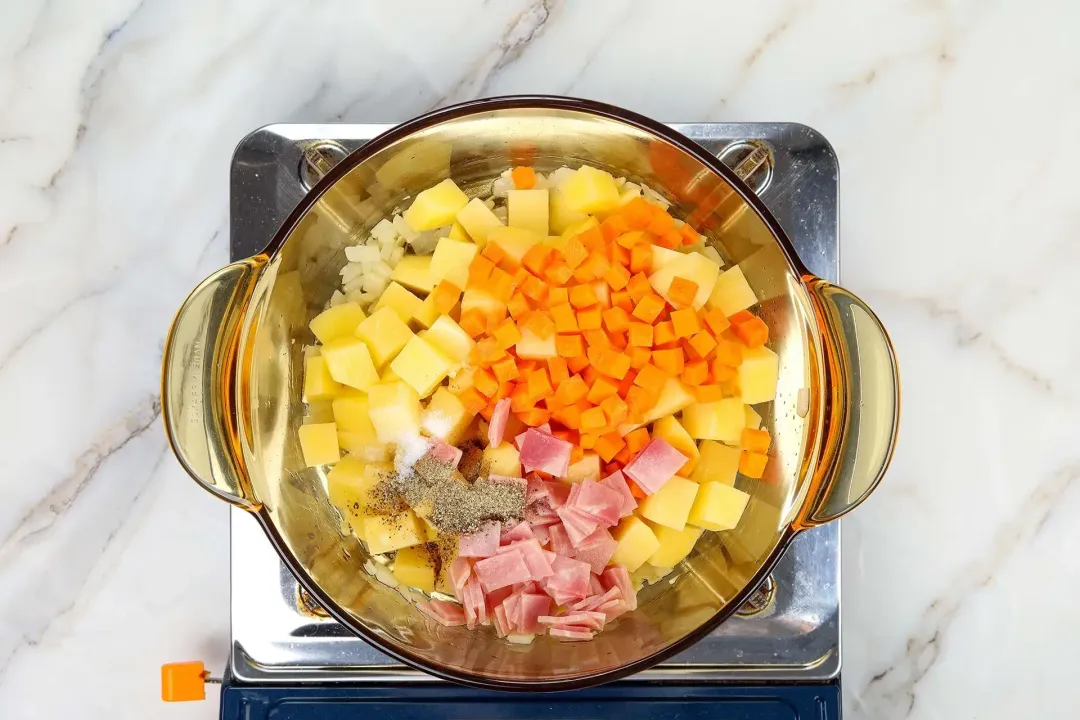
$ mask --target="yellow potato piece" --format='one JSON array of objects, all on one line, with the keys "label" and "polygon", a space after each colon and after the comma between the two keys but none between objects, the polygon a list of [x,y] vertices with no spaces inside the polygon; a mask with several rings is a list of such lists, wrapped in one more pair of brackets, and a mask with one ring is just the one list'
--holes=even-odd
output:
[{"label": "yellow potato piece", "polygon": [[416,231],[425,231],[452,224],[458,212],[468,204],[469,199],[452,180],[448,178],[434,186],[419,193],[411,205],[403,214],[404,220]]},{"label": "yellow potato piece", "polygon": [[423,546],[405,547],[397,551],[392,569],[392,574],[402,585],[430,593],[435,590],[435,564],[431,553]]},{"label": "yellow potato piece", "polygon": [[567,474],[567,479],[571,482],[581,482],[587,479],[599,479],[601,472],[600,458],[596,453],[590,452],[585,452],[581,460],[570,465]]},{"label": "yellow potato piece", "polygon": [[510,256],[520,263],[525,254],[531,247],[544,241],[546,233],[540,234],[519,228],[511,227],[500,227],[492,230],[488,236],[488,241],[496,244]]},{"label": "yellow potato piece", "polygon": [[692,404],[683,409],[682,424],[692,438],[717,440],[731,444],[738,444],[746,421],[742,398],[724,398],[718,401]]},{"label": "yellow potato piece", "polygon": [[395,516],[379,515],[369,515],[364,518],[364,538],[367,543],[369,551],[374,554],[382,554],[419,544],[426,541],[426,530],[422,527],[421,522],[411,510],[407,510]]},{"label": "yellow potato piece", "polygon": [[376,311],[359,325],[355,333],[367,346],[376,367],[380,368],[393,359],[408,342],[415,335],[393,309],[385,307]]},{"label": "yellow potato piece", "polygon": [[699,457],[699,451],[696,443],[676,417],[668,415],[653,422],[652,436],[663,439],[684,455],[690,458],[690,468],[694,469]]},{"label": "yellow potato piece", "polygon": [[487,244],[490,232],[494,229],[504,227],[503,223],[493,213],[482,200],[477,198],[470,201],[457,215],[457,220],[468,233],[469,237],[482,249]]},{"label": "yellow potato piece", "polygon": [[619,190],[611,174],[588,165],[583,165],[560,186],[560,192],[564,195],[568,208],[572,211],[591,214],[611,211],[619,206],[620,196]]},{"label": "yellow potato piece", "polygon": [[432,437],[440,438],[451,444],[455,444],[460,441],[462,434],[471,422],[475,414],[468,412],[457,396],[444,386],[435,390],[421,416],[421,427],[425,433]]},{"label": "yellow potato piece", "polygon": [[352,336],[360,322],[364,320],[366,315],[362,308],[356,303],[347,302],[327,309],[315,317],[309,324],[311,330],[321,343],[325,344],[341,337]]},{"label": "yellow potato piece", "polygon": [[510,477],[522,477],[522,469],[518,450],[511,442],[505,441],[495,448],[488,447],[484,451],[484,458],[488,462],[490,473]]},{"label": "yellow potato piece", "polygon": [[740,453],[740,448],[725,445],[713,440],[702,440],[699,449],[699,459],[694,469],[690,479],[701,484],[708,482],[720,482],[727,485],[733,485],[737,475]]},{"label": "yellow potato piece", "polygon": [[618,544],[611,559],[612,563],[624,565],[630,572],[637,570],[660,548],[660,543],[656,536],[646,523],[639,517],[632,515],[621,520],[618,526],[612,530],[612,535]]},{"label": "yellow potato piece", "polygon": [[714,531],[731,530],[737,526],[745,510],[750,496],[746,493],[722,482],[708,482],[698,486],[697,494],[688,517],[688,522],[695,526]]},{"label": "yellow potato piece", "polygon": [[396,443],[408,438],[415,437],[419,434],[420,420],[420,399],[415,389],[403,381],[381,384],[372,387],[369,392],[369,413],[379,441],[385,443]]},{"label": "yellow potato piece", "polygon": [[736,265],[721,273],[716,281],[707,303],[710,308],[717,308],[729,317],[742,310],[749,308],[758,302],[756,296],[747,281],[740,267]]},{"label": "yellow potato piece", "polygon": [[447,377],[452,362],[422,338],[414,335],[391,363],[390,368],[397,376],[414,388],[421,398],[427,397]]},{"label": "yellow potato piece", "polygon": [[448,358],[456,363],[462,363],[467,362],[476,343],[450,316],[442,315],[433,322],[429,329],[423,336],[426,341]]},{"label": "yellow potato piece", "polygon": [[437,281],[447,280],[459,288],[464,288],[467,284],[470,265],[479,250],[478,246],[470,242],[464,242],[447,238],[439,238],[432,254],[429,269],[430,276]]},{"label": "yellow potato piece", "polygon": [[549,228],[549,195],[547,189],[534,189],[520,190],[516,189],[508,191],[508,226],[523,229],[547,237]]},{"label": "yellow potato piece", "polygon": [[765,346],[752,349],[744,349],[743,356],[743,362],[738,369],[739,388],[742,394],[742,402],[749,404],[755,404],[774,400],[776,395],[779,369],[779,359],[776,353]]},{"label": "yellow potato piece", "polygon": [[540,337],[528,328],[520,328],[521,338],[515,346],[518,357],[522,359],[546,359],[556,357],[557,353],[554,333],[546,339]]},{"label": "yellow potato piece", "polygon": [[341,393],[344,389],[342,385],[333,379],[324,357],[320,356],[314,356],[306,359],[305,364],[303,399],[304,403],[314,403],[331,399]]},{"label": "yellow potato piece", "polygon": [[637,510],[641,517],[654,523],[680,531],[684,528],[699,487],[698,484],[676,475],[670,479],[655,493],[642,500]]},{"label": "yellow potato piece", "polygon": [[366,390],[379,381],[378,374],[367,346],[362,339],[355,337],[348,337],[335,340],[322,347],[322,354],[331,375],[335,381],[360,390]]},{"label": "yellow potato piece", "polygon": [[309,467],[337,463],[341,457],[337,436],[337,431],[335,423],[314,423],[302,425],[298,430],[298,434],[305,465]]},{"label": "yellow potato piece", "polygon": [[681,530],[676,530],[666,526],[657,524],[651,526],[660,544],[660,548],[648,559],[648,563],[654,567],[665,568],[672,568],[688,556],[703,532],[703,528],[687,525]]},{"label": "yellow potato piece", "polygon": [[[375,312],[384,307],[392,308],[403,322],[409,322],[421,306],[423,301],[413,293],[397,282],[391,282],[383,292],[373,309]],[[356,326],[352,330],[355,332]]]},{"label": "yellow potato piece", "polygon": [[394,268],[391,279],[418,293],[425,294],[430,293],[434,288],[437,282],[430,272],[431,255],[404,255]]}]

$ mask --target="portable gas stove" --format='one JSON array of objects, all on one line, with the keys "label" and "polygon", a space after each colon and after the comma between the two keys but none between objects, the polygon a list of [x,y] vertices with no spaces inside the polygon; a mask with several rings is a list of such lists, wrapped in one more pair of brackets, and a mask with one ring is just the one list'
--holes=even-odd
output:
[{"label": "portable gas stove", "polygon": [[[222,690],[221,719],[300,718],[326,720],[378,713],[390,718],[626,717],[631,718],[839,718],[840,637],[839,528],[835,522],[800,534],[765,585],[738,614],[688,650],[657,667],[608,686],[558,694],[506,694],[455,686],[399,664],[341,627],[308,598],[282,564],[256,523],[234,508],[231,526],[232,646]],[[787,232],[804,263],[817,275],[838,280],[838,165],[832,148],[822,136],[808,127],[787,123],[709,124],[672,125],[735,168],[757,192]],[[231,256],[236,260],[259,252],[313,183],[343,156],[392,126],[391,125],[272,125],[244,137],[234,153],[231,169]]]}]

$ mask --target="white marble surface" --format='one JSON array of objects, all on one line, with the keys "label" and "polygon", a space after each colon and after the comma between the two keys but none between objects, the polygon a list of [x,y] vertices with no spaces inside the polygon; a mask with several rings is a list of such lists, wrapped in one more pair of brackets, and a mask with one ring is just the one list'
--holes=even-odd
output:
[{"label": "white marble surface", "polygon": [[1068,0],[924,0],[767,2],[432,2],[149,0],[11,0],[0,4],[0,401],[0,710],[3,718],[214,718],[215,702],[163,707],[157,697],[160,662],[198,658],[220,671],[228,642],[227,511],[187,479],[165,446],[157,396],[161,344],[172,312],[193,284],[226,261],[228,163],[233,145],[248,130],[273,121],[390,121],[477,96],[518,92],[562,93],[606,100],[667,120],[791,120],[812,124],[833,141],[842,164],[842,279],[878,310],[898,344],[904,380],[904,415],[897,457],[880,492],[844,525],[845,703],[848,718],[1075,718],[1080,567],[1080,404],[1080,305],[1073,298],[1080,266],[1076,165],[1080,158],[1080,6]]}]

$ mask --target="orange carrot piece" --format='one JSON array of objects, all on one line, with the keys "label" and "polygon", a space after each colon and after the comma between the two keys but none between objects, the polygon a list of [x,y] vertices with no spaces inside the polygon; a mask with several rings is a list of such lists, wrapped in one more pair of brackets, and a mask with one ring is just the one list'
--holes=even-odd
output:
[{"label": "orange carrot piece", "polygon": [[607,425],[606,417],[603,410],[599,407],[593,407],[581,413],[581,424],[580,428],[583,432],[599,430]]},{"label": "orange carrot piece", "polygon": [[697,359],[707,359],[717,345],[717,342],[707,330],[702,330],[691,337],[687,344],[692,355]]},{"label": "orange carrot piece", "polygon": [[758,317],[750,315],[748,319],[742,319],[739,323],[734,322],[735,318],[732,318],[732,329],[735,335],[749,348],[755,348],[763,346],[768,340],[769,333],[767,324]]},{"label": "orange carrot piece", "polygon": [[558,385],[555,391],[556,398],[565,406],[570,406],[577,402],[586,396],[589,389],[579,375],[572,375],[568,380]]},{"label": "orange carrot piece", "polygon": [[580,428],[580,424],[581,410],[575,406],[572,405],[553,412],[553,418],[571,430],[576,430]]},{"label": "orange carrot piece", "polygon": [[443,280],[434,288],[431,295],[436,311],[441,314],[448,314],[457,303],[461,296],[462,292],[458,287],[449,281]]},{"label": "orange carrot piece", "polygon": [[593,251],[590,255],[579,267],[575,269],[573,275],[574,279],[581,283],[588,283],[601,278],[608,268],[610,264],[602,251]]},{"label": "orange carrot piece", "polygon": [[703,384],[708,377],[709,371],[708,364],[703,360],[697,360],[685,364],[681,376],[682,381],[689,385],[695,386]]},{"label": "orange carrot piece", "polygon": [[495,329],[493,336],[501,349],[506,350],[518,343],[522,338],[520,331],[512,319],[507,319],[498,325]]},{"label": "orange carrot piece", "polygon": [[742,432],[740,444],[743,450],[751,452],[766,453],[771,443],[771,438],[769,433],[764,430],[748,428],[744,428]]},{"label": "orange carrot piece", "polygon": [[664,307],[664,301],[658,296],[650,292],[639,300],[632,313],[634,317],[645,322],[652,323],[656,321]]},{"label": "orange carrot piece", "polygon": [[541,279],[531,274],[528,274],[521,286],[521,292],[527,297],[537,303],[542,303],[546,298],[548,290],[548,285]]},{"label": "orange carrot piece", "polygon": [[486,365],[490,365],[506,356],[506,349],[500,346],[497,340],[491,337],[487,337],[477,342],[476,350],[480,363]]},{"label": "orange carrot piece", "polygon": [[615,432],[611,432],[603,435],[599,438],[594,446],[595,452],[606,462],[610,462],[626,445],[625,441]]},{"label": "orange carrot piece", "polygon": [[474,308],[462,313],[458,324],[474,339],[478,337],[484,333],[486,329],[486,319],[482,311]]},{"label": "orange carrot piece", "polygon": [[678,230],[684,239],[683,243],[686,245],[691,245],[700,242],[702,239],[701,235],[695,230],[688,223],[684,223]]},{"label": "orange carrot piece", "polygon": [[702,403],[709,402],[714,402],[723,399],[724,394],[720,385],[714,384],[698,385],[691,388],[697,401]]},{"label": "orange carrot piece", "polygon": [[647,348],[652,346],[654,335],[654,326],[648,323],[632,321],[628,323],[628,331],[629,335],[628,340],[630,346],[635,347],[643,347]]},{"label": "orange carrot piece", "polygon": [[477,368],[474,372],[472,378],[473,386],[486,397],[489,398],[496,394],[499,388],[499,383],[491,371],[484,368]]},{"label": "orange carrot piece", "polygon": [[522,258],[522,263],[528,270],[537,275],[542,275],[551,259],[552,251],[550,247],[542,244],[537,244],[530,247],[524,254]]},{"label": "orange carrot piece", "polygon": [[629,293],[625,291],[611,292],[611,302],[613,306],[620,307],[628,313],[632,312],[635,303]]},{"label": "orange carrot piece", "polygon": [[558,387],[569,379],[570,376],[565,358],[559,357],[547,359],[548,370],[553,386]]},{"label": "orange carrot piece", "polygon": [[636,244],[643,244],[647,245],[651,244],[652,240],[651,236],[647,233],[639,230],[634,230],[620,235],[616,240],[616,245],[630,251]]},{"label": "orange carrot piece", "polygon": [[652,364],[659,368],[669,375],[674,376],[678,376],[682,374],[684,367],[684,354],[681,348],[671,348],[673,349],[653,350],[651,360]]},{"label": "orange carrot piece", "polygon": [[599,308],[592,308],[579,311],[576,315],[578,327],[581,331],[595,330],[600,328],[602,324],[602,316]]},{"label": "orange carrot piece", "polygon": [[639,428],[630,432],[623,438],[632,456],[643,450],[649,444],[650,440],[649,431],[645,428]]},{"label": "orange carrot piece", "polygon": [[579,373],[587,369],[590,365],[588,358],[583,353],[567,358],[568,367],[572,372]]},{"label": "orange carrot piece", "polygon": [[684,242],[684,237],[675,229],[673,228],[657,236],[656,244],[666,248],[673,249],[680,247]]},{"label": "orange carrot piece", "polygon": [[619,350],[625,350],[628,346],[627,332],[622,332],[608,333],[611,345],[613,347]]},{"label": "orange carrot piece", "polygon": [[621,380],[618,385],[618,396],[625,398],[630,389],[634,386],[634,380],[636,377],[638,369],[632,367]]},{"label": "orange carrot piece", "polygon": [[534,403],[528,395],[527,383],[523,381],[515,384],[510,394],[511,404],[511,409],[514,413],[518,413],[526,411],[534,407]]},{"label": "orange carrot piece", "polygon": [[526,317],[523,327],[528,329],[542,339],[546,339],[555,334],[555,327],[554,323],[548,315],[540,310],[535,310]]},{"label": "orange carrot piece", "polygon": [[562,257],[568,267],[572,270],[578,267],[588,256],[589,252],[578,237],[574,236],[569,239],[562,250]]},{"label": "orange carrot piece", "polygon": [[715,360],[726,366],[737,367],[742,364],[742,350],[740,344],[728,340],[720,339],[715,350]]},{"label": "orange carrot piece", "polygon": [[488,403],[488,399],[481,394],[475,387],[468,387],[458,394],[458,398],[462,403],[468,412],[475,414],[480,412]]},{"label": "orange carrot piece", "polygon": [[476,255],[470,264],[467,285],[473,287],[480,287],[485,286],[495,265],[491,260],[482,255]]},{"label": "orange carrot piece", "polygon": [[547,369],[539,368],[530,372],[527,377],[528,392],[530,399],[536,402],[541,400],[552,392],[552,387]]},{"label": "orange carrot piece", "polygon": [[533,427],[538,427],[550,421],[551,414],[546,410],[538,408],[534,408],[521,412],[517,413],[518,418],[526,425]]},{"label": "orange carrot piece", "polygon": [[626,311],[619,307],[610,307],[602,313],[604,327],[610,332],[616,333],[624,331],[628,329],[630,322],[629,317]]},{"label": "orange carrot piece", "polygon": [[736,368],[723,364],[718,358],[713,360],[710,367],[713,383],[724,383],[734,381],[737,376],[737,372]]},{"label": "orange carrot piece", "polygon": [[570,288],[569,294],[570,304],[577,308],[585,308],[596,304],[599,300],[595,291],[591,285],[579,285]]},{"label": "orange carrot piece", "polygon": [[583,331],[583,336],[587,345],[591,347],[606,348],[611,347],[611,340],[603,330],[598,328]]},{"label": "orange carrot piece", "polygon": [[747,452],[745,451],[741,453],[739,463],[739,473],[751,478],[762,478],[768,461],[768,456],[762,453],[756,452]]},{"label": "orange carrot piece", "polygon": [[612,289],[616,291],[621,290],[626,287],[631,275],[629,270],[621,264],[611,263],[603,274],[603,278]]},{"label": "orange carrot piece", "polygon": [[622,379],[630,369],[631,363],[630,357],[622,353],[612,349],[603,351],[598,368],[605,375],[618,379]]},{"label": "orange carrot piece", "polygon": [[569,300],[569,292],[568,288],[562,287],[550,287],[548,294],[548,302],[549,306],[553,306],[563,304],[568,304]]},{"label": "orange carrot piece", "polygon": [[652,262],[652,251],[650,245],[643,242],[634,245],[631,251],[631,256],[629,268],[632,273],[646,273],[650,270]]},{"label": "orange carrot piece", "polygon": [[577,335],[570,335],[558,334],[556,337],[556,350],[558,355],[562,357],[569,358],[583,354],[584,350],[584,344],[581,336]]},{"label": "orange carrot piece", "polygon": [[628,411],[628,407],[625,401],[616,394],[603,400],[600,405],[603,409],[608,421],[609,425],[616,426],[625,421]]},{"label": "orange carrot piece", "polygon": [[644,413],[651,409],[656,403],[658,393],[647,390],[639,386],[630,389],[626,395],[626,399],[629,410],[628,421],[639,425],[643,420]]},{"label": "orange carrot piece", "polygon": [[704,315],[703,319],[705,324],[715,336],[719,336],[723,332],[730,327],[730,323],[724,314],[717,308],[712,308]]},{"label": "orange carrot piece", "polygon": [[616,244],[610,246],[610,251],[611,263],[619,265],[625,268],[629,266],[631,258],[631,254],[630,249],[622,247],[621,245]]},{"label": "orange carrot piece", "polygon": [[485,287],[490,293],[504,302],[509,301],[513,294],[515,286],[513,276],[499,267],[494,267],[485,285]]},{"label": "orange carrot piece", "polygon": [[627,286],[627,290],[635,304],[652,292],[648,279],[643,272],[637,272],[629,280]]},{"label": "orange carrot piece", "polygon": [[609,217],[602,222],[600,226],[601,233],[606,241],[611,242],[621,235],[629,231],[630,228],[625,219],[619,215],[616,214]]},{"label": "orange carrot piece", "polygon": [[536,174],[533,168],[524,166],[514,167],[511,173],[511,177],[516,189],[530,189],[534,187],[536,183]]},{"label": "orange carrot piece", "polygon": [[676,308],[689,308],[692,304],[698,290],[698,283],[680,276],[676,276],[672,280],[667,293],[668,299]]},{"label": "orange carrot piece", "polygon": [[480,254],[498,267],[504,267],[508,264],[512,265],[517,263],[509,262],[512,260],[503,247],[497,243],[488,243]]},{"label": "orange carrot piece", "polygon": [[653,206],[641,197],[636,197],[629,202],[623,209],[622,214],[626,221],[628,226],[636,230],[642,230],[647,227],[651,223],[653,214],[652,208]]},{"label": "orange carrot piece", "polygon": [[579,439],[579,443],[582,448],[586,450],[590,450],[594,448],[599,439],[599,435],[595,433],[588,433],[582,432]]},{"label": "orange carrot piece", "polygon": [[665,211],[661,210],[658,212],[654,212],[652,219],[647,227],[648,231],[657,235],[661,235],[674,228],[674,218]]},{"label": "orange carrot piece", "polygon": [[701,326],[696,313],[692,308],[686,308],[673,311],[670,313],[671,321],[676,338],[685,338],[690,337],[701,330]]},{"label": "orange carrot piece", "polygon": [[640,500],[648,497],[648,494],[638,486],[638,485],[628,478],[625,479],[633,497]]},{"label": "orange carrot piece", "polygon": [[[605,347],[602,347],[593,345],[588,347],[587,346],[586,355],[592,368],[597,368],[601,360]],[[586,377],[586,382],[591,384],[591,380],[589,376]]]},{"label": "orange carrot piece", "polygon": [[629,354],[631,362],[631,368],[640,369],[650,362],[652,352],[649,347],[632,347]]},{"label": "orange carrot piece", "polygon": [[668,321],[663,321],[656,324],[653,335],[653,346],[669,346],[677,340],[672,322]]},{"label": "orange carrot piece", "polygon": [[525,296],[519,292],[515,292],[509,301],[507,301],[507,308],[511,317],[518,321],[522,320],[531,310],[529,303]]},{"label": "orange carrot piece", "polygon": [[666,383],[668,376],[654,364],[651,362],[640,369],[634,381],[635,385],[653,393],[659,393]]},{"label": "orange carrot piece", "polygon": [[519,377],[518,367],[513,357],[508,355],[492,364],[491,369],[500,384],[505,384]]},{"label": "orange carrot piece", "polygon": [[586,396],[590,403],[598,404],[609,397],[616,395],[618,391],[617,385],[608,378],[603,377],[599,377],[591,385],[586,379],[586,384],[588,386],[588,392]]},{"label": "orange carrot piece", "polygon": [[589,251],[601,249],[605,246],[605,241],[599,228],[594,226],[576,236]]},{"label": "orange carrot piece", "polygon": [[557,259],[548,265],[544,272],[544,277],[556,285],[564,285],[572,276],[572,270],[563,259]]},{"label": "orange carrot piece", "polygon": [[578,331],[577,317],[569,303],[563,303],[550,308],[551,315],[554,321],[557,333],[569,333]]}]

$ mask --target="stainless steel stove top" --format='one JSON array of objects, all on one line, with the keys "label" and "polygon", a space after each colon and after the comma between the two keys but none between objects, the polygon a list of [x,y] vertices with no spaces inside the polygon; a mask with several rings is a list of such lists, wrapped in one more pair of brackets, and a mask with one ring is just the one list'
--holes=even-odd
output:
[{"label": "stainless steel stove top", "polygon": [[[833,678],[840,672],[840,527],[833,523],[799,535],[771,577],[772,595],[759,594],[760,605],[724,623],[716,632],[671,660],[634,678],[656,680],[820,681]],[[240,680],[265,683],[298,681],[442,682],[397,663],[306,604],[293,577],[286,570],[254,520],[234,508],[231,526],[232,646],[231,673]],[[819,133],[802,125],[783,123],[707,124],[671,124],[732,166],[757,150],[756,157],[769,161],[747,179],[790,236],[802,260],[816,275],[838,281],[838,163],[831,147]],[[234,259],[258,253],[319,174],[310,161],[312,148],[317,148],[322,168],[392,126],[364,124],[360,125],[271,125],[251,133],[238,144],[231,165],[231,253]]]}]

